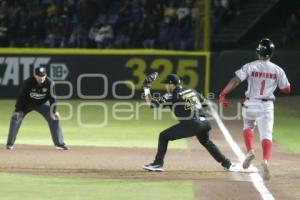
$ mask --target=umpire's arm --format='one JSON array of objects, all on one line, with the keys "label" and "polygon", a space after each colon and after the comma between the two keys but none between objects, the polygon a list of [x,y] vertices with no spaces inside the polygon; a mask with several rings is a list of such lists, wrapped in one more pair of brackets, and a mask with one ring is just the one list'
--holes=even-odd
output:
[{"label": "umpire's arm", "polygon": [[52,113],[56,113],[57,111],[56,103],[56,99],[55,95],[56,95],[55,89],[55,85],[54,81],[51,80],[50,83],[50,87],[48,91],[48,97],[51,108]]},{"label": "umpire's arm", "polygon": [[29,81],[27,80],[23,82],[23,85],[22,85],[17,98],[15,106],[15,112],[20,112],[23,107],[23,106],[26,101],[26,96],[29,92],[28,85],[29,85]]},{"label": "umpire's arm", "polygon": [[57,112],[56,99],[55,87],[53,86],[55,85],[54,81],[53,81],[49,79],[50,83],[50,88],[48,90],[48,98],[50,105],[51,117],[55,120],[59,120],[60,116],[59,112]]}]

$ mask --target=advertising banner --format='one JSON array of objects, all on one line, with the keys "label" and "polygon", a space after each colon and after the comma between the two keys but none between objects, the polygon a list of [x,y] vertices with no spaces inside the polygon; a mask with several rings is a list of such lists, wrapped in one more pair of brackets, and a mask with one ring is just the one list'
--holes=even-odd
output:
[{"label": "advertising banner", "polygon": [[156,71],[159,73],[157,80],[153,83],[152,88],[155,92],[164,90],[164,85],[162,82],[169,73],[175,73],[181,77],[183,87],[194,88],[202,92],[207,93],[209,89],[209,53],[192,53],[172,51],[136,50],[66,50],[24,49],[8,50],[2,49],[0,52],[0,98],[15,98],[24,80],[33,75],[33,72],[36,67],[43,66],[47,69],[48,76],[56,82],[56,95],[61,99],[75,98],[86,99],[127,99],[140,98],[141,94],[141,86],[147,74]]}]

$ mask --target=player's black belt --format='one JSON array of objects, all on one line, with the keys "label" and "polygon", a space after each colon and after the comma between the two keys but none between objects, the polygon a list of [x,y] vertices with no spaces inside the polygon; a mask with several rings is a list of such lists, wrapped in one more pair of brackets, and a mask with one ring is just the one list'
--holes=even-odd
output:
[{"label": "player's black belt", "polygon": [[[260,100],[265,102],[270,101],[275,101],[272,99],[254,99],[256,100]],[[248,97],[245,98],[248,100],[250,100],[250,98]]]}]

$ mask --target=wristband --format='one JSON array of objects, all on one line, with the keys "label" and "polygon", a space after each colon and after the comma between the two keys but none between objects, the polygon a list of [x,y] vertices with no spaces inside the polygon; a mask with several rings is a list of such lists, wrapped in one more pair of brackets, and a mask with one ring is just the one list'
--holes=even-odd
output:
[{"label": "wristband", "polygon": [[145,96],[150,95],[150,89],[148,88],[144,88],[144,92]]}]

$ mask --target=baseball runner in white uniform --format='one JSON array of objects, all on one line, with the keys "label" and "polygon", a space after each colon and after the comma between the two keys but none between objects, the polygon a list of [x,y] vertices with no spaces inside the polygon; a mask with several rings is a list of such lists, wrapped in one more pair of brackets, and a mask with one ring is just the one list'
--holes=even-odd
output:
[{"label": "baseball runner in white uniform", "polygon": [[264,180],[270,180],[270,174],[268,164],[271,155],[272,147],[272,132],[274,120],[274,107],[273,102],[275,99],[274,92],[278,86],[283,93],[289,94],[291,90],[290,84],[283,70],[278,66],[270,61],[272,55],[275,47],[270,39],[265,38],[260,41],[256,51],[258,56],[258,60],[246,64],[240,69],[235,72],[236,77],[232,78],[220,94],[219,97],[220,104],[224,107],[228,107],[228,102],[226,99],[226,95],[238,86],[242,81],[247,80],[248,82],[248,88],[245,94],[246,98],[244,103],[242,112],[244,124],[243,131],[244,141],[246,146],[247,152],[245,159],[243,163],[243,168],[248,168],[255,157],[253,147],[254,133],[253,129],[257,126],[262,146],[263,154],[262,170],[261,170]]}]

